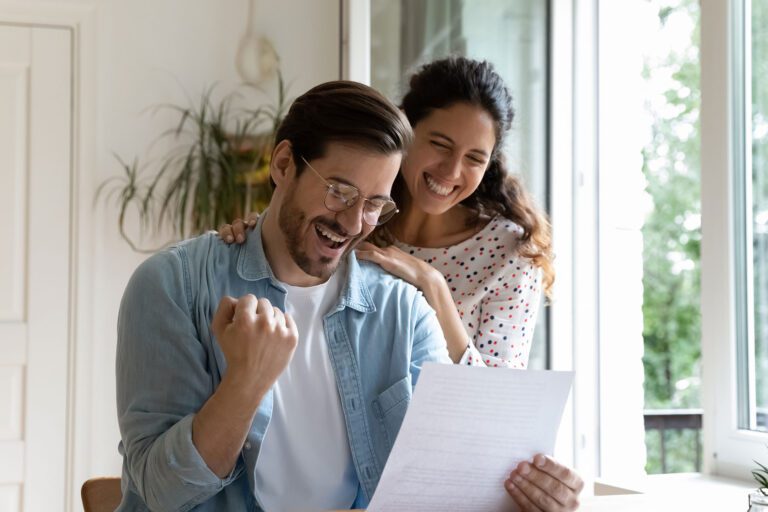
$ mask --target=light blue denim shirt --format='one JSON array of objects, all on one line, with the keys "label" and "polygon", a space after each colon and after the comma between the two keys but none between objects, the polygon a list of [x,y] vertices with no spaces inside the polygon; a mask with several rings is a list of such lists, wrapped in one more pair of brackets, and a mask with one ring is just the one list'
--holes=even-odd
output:
[{"label": "light blue denim shirt", "polygon": [[[193,417],[215,390],[227,368],[225,358],[211,330],[210,322],[222,296],[239,297],[250,293],[284,309],[285,291],[273,274],[263,251],[260,223],[244,245],[226,245],[214,234],[207,234],[150,257],[134,273],[123,296],[118,322],[117,375],[117,408],[122,441],[118,448],[124,459],[122,479],[123,499],[118,511],[150,510],[241,511],[260,510],[254,498],[254,468],[272,411],[272,394],[268,394],[260,405],[235,468],[229,477],[220,480],[207,466],[192,442],[191,429]],[[373,494],[404,415],[424,361],[450,362],[441,330],[434,312],[417,289],[368,262],[358,262],[353,254],[348,257],[345,288],[336,306],[323,318],[328,348],[342,405],[352,457],[360,485],[354,507],[366,507]]]}]

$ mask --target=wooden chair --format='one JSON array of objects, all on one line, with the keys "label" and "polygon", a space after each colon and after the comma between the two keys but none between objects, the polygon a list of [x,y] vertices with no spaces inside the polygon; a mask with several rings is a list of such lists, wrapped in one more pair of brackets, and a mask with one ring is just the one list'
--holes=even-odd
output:
[{"label": "wooden chair", "polygon": [[119,477],[101,477],[88,479],[82,486],[81,491],[81,496],[85,512],[114,512],[119,505],[122,498],[121,487],[121,481]]}]

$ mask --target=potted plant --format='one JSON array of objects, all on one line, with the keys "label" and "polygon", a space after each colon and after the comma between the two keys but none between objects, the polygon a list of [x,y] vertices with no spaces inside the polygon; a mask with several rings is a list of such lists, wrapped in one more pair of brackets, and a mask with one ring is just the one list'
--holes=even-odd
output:
[{"label": "potted plant", "polygon": [[214,87],[205,90],[197,103],[186,106],[162,105],[155,109],[169,109],[179,117],[176,126],[161,134],[174,140],[175,148],[150,165],[141,165],[137,157],[129,163],[115,154],[123,173],[107,180],[97,189],[96,199],[106,192],[106,201],[114,200],[119,208],[118,227],[120,234],[136,252],[154,252],[142,248],[126,231],[126,222],[133,207],[138,216],[142,232],[153,226],[156,230],[169,226],[179,239],[214,229],[222,223],[265,208],[271,196],[269,162],[275,133],[288,105],[285,82],[278,71],[277,97],[274,103],[254,109],[238,109],[233,106],[234,100],[243,98],[239,92],[230,93],[217,103],[212,100]]},{"label": "potted plant", "polygon": [[750,509],[749,510],[753,512],[764,511],[768,511],[768,466],[754,460],[758,467],[752,470],[752,476],[758,484],[758,489],[749,496]]}]

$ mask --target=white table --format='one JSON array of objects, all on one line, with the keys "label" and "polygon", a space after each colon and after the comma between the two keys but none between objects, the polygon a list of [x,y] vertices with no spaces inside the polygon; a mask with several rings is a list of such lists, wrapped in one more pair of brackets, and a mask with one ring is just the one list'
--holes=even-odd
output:
[{"label": "white table", "polygon": [[[602,495],[583,498],[581,510],[598,512],[602,511],[653,512],[679,511],[746,512],[748,508],[748,495],[757,488],[747,480],[742,481],[696,474],[651,475],[628,488],[640,493],[632,494]],[[598,483],[596,493],[601,491]]]}]

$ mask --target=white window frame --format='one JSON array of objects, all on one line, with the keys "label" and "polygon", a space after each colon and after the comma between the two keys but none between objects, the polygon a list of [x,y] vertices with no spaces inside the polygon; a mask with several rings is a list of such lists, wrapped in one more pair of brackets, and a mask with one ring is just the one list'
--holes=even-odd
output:
[{"label": "white window frame", "polygon": [[[550,343],[552,370],[574,370],[574,380],[569,413],[561,428],[561,436],[571,434],[572,464],[588,483],[601,474],[600,397],[599,389],[600,359],[599,219],[598,110],[598,23],[597,0],[568,1],[554,0],[552,4],[552,84],[550,103],[552,111],[550,118],[552,164],[551,169],[552,192],[551,211],[559,286],[551,314],[552,335]],[[563,31],[555,25],[558,19],[571,25],[570,30]],[[556,104],[568,98],[567,111]],[[564,462],[569,464],[566,454],[555,453]]]},{"label": "white window frame", "polygon": [[370,0],[340,0],[341,18],[341,80],[351,80],[370,85]]},{"label": "white window frame", "polygon": [[[768,434],[738,429],[737,329],[741,328],[736,307],[736,290],[745,283],[737,282],[735,244],[736,238],[734,218],[736,209],[743,206],[736,203],[732,176],[741,171],[736,162],[750,141],[737,148],[733,136],[737,113],[734,98],[740,97],[740,91],[735,90],[733,20],[733,1],[701,0],[701,80],[702,102],[701,110],[702,212],[701,282],[702,294],[702,400],[704,407],[703,429],[705,473],[745,479],[754,465],[752,460],[759,457],[768,441]],[[750,159],[748,150],[744,162],[749,166]]]}]

